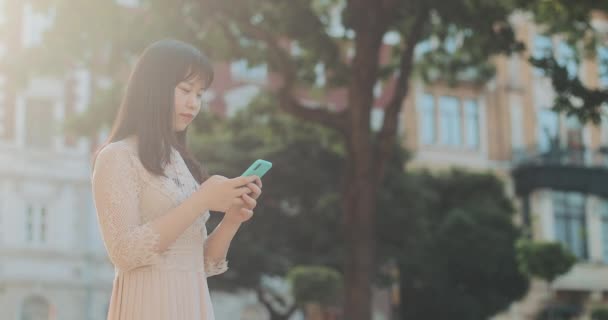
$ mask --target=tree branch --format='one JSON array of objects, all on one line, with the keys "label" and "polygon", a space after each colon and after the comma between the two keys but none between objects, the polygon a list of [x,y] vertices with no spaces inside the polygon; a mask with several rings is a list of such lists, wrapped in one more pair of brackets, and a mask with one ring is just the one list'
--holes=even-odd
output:
[{"label": "tree branch", "polygon": [[264,296],[263,289],[262,291],[261,285],[257,285],[259,286],[256,286],[256,292],[258,299],[266,308],[271,314],[278,314],[278,313],[273,307],[270,303],[270,302],[265,299]]},{"label": "tree branch", "polygon": [[[286,313],[282,314],[275,310],[269,301],[264,297],[264,293],[260,284],[256,288],[256,293],[259,301],[264,305],[271,315],[271,319],[281,318],[283,319],[287,319],[297,310],[297,306],[295,303],[288,309]],[[286,305],[285,300],[277,294],[273,292],[270,292],[274,299],[276,300],[284,306]]]},{"label": "tree branch", "polygon": [[413,23],[411,31],[407,39],[405,47],[400,59],[400,64],[399,73],[393,97],[384,109],[384,116],[383,125],[377,136],[378,146],[375,155],[375,164],[376,162],[374,177],[377,177],[376,186],[381,181],[388,161],[392,153],[397,132],[399,118],[398,117],[403,101],[409,91],[409,79],[413,70],[414,58],[414,49],[422,34],[424,25],[427,21],[428,15],[427,9],[423,6],[420,10]]},{"label": "tree branch", "polygon": [[346,131],[347,122],[343,112],[338,113],[329,111],[327,106],[320,106],[316,108],[309,108],[302,105],[295,95],[296,79],[296,72],[295,65],[290,56],[280,44],[278,39],[274,37],[271,33],[259,26],[253,24],[249,21],[245,21],[236,17],[232,17],[231,21],[236,21],[240,26],[242,31],[250,37],[266,44],[270,52],[272,61],[276,61],[276,66],[279,73],[282,77],[283,82],[278,89],[279,104],[281,109],[288,113],[300,118],[318,123],[342,132]]}]

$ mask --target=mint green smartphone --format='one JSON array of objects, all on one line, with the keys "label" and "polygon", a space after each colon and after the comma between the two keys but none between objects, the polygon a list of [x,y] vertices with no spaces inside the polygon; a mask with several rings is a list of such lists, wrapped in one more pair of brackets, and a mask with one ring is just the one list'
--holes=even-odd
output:
[{"label": "mint green smartphone", "polygon": [[272,163],[268,161],[260,159],[258,159],[240,176],[247,176],[256,175],[261,178],[272,166]]}]

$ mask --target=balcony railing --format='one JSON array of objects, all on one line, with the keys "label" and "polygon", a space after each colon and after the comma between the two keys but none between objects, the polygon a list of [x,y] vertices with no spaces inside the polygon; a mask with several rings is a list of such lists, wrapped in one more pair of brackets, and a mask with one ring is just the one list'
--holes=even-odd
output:
[{"label": "balcony railing", "polygon": [[608,168],[608,147],[602,147],[598,149],[578,148],[566,148],[554,149],[544,152],[531,152],[524,150],[513,150],[512,156],[514,167],[530,165],[537,166],[541,165],[563,166],[586,167],[599,167]]},{"label": "balcony railing", "polygon": [[554,148],[547,152],[541,153],[534,153],[519,151],[513,151],[513,168],[512,173],[515,183],[516,194],[525,195],[536,189],[547,188],[556,190],[580,192],[608,197],[608,159],[608,153],[606,147],[592,150],[581,148],[564,148],[558,149]]}]

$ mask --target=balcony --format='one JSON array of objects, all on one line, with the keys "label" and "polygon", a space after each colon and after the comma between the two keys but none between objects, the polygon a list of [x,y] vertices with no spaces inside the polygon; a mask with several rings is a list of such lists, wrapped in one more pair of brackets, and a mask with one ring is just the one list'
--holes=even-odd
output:
[{"label": "balcony", "polygon": [[604,147],[596,150],[564,148],[555,148],[545,153],[535,154],[524,152],[514,152],[512,174],[517,195],[525,196],[536,189],[546,188],[555,190],[579,192],[601,196],[608,197],[608,149]]}]

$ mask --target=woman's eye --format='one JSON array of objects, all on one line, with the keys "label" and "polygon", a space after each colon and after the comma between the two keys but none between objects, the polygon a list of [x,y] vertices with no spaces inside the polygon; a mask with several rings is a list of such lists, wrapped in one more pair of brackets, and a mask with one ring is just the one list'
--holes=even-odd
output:
[{"label": "woman's eye", "polygon": [[190,90],[186,88],[180,87],[180,88],[183,92],[188,93],[190,92]]}]

